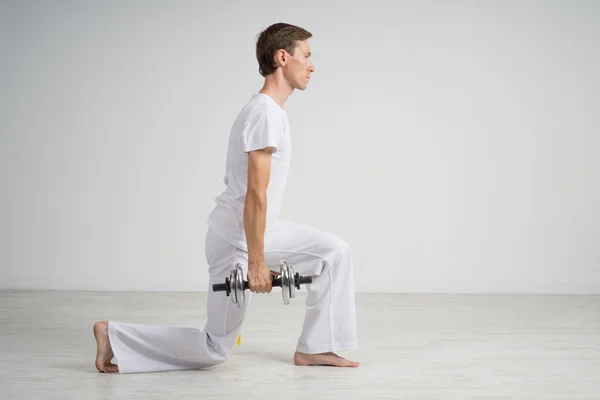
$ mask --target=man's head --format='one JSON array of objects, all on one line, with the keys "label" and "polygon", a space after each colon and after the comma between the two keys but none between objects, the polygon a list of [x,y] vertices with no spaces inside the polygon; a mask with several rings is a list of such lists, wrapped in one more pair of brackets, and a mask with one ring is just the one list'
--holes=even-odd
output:
[{"label": "man's head", "polygon": [[311,60],[311,51],[309,46],[307,40],[312,37],[311,33],[299,27],[284,23],[276,23],[265,29],[259,36],[256,46],[256,54],[259,67],[259,73],[264,77],[277,73],[281,73],[284,80],[293,88],[303,90],[306,88],[311,73],[315,72],[315,68]]}]

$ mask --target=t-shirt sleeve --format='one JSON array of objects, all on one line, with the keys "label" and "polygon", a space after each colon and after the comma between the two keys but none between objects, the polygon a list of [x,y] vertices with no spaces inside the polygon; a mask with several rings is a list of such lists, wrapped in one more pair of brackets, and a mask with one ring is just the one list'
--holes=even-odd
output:
[{"label": "t-shirt sleeve", "polygon": [[264,112],[257,112],[249,117],[244,126],[242,133],[242,143],[243,151],[247,152],[274,146],[274,151],[276,151],[284,129],[282,118],[275,115]]}]

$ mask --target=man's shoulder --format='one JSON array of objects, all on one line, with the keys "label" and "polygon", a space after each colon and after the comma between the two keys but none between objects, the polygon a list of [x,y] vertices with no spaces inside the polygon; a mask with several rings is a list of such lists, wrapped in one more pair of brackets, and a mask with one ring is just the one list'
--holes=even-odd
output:
[{"label": "man's shoulder", "polygon": [[248,101],[240,113],[240,117],[243,122],[250,122],[267,121],[270,123],[279,123],[284,121],[285,115],[283,114],[266,99],[261,96],[253,96],[253,98]]}]

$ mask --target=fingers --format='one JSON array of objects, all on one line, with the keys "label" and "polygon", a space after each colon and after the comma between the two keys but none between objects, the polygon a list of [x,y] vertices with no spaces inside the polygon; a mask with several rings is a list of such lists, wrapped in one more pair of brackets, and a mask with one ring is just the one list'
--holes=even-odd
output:
[{"label": "fingers", "polygon": [[248,275],[248,285],[251,292],[258,293],[270,293],[272,290],[272,284],[273,276],[271,271],[266,267],[257,270],[249,270]]},{"label": "fingers", "polygon": [[249,287],[250,291],[256,293],[260,293],[262,289],[258,279],[256,278],[249,279]]},{"label": "fingers", "polygon": [[256,293],[270,293],[272,290],[272,283],[271,279],[268,279],[264,277],[266,276],[261,276],[256,280],[256,284],[254,288]]}]

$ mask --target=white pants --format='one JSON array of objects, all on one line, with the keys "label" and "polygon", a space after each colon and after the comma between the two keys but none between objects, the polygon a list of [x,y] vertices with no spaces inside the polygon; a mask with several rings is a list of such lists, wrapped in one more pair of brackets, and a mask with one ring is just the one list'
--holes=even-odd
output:
[{"label": "white pants", "polygon": [[[244,279],[247,279],[247,251],[232,246],[208,229],[205,246],[210,275],[207,304],[207,319],[204,329],[137,324],[109,321],[108,328],[109,338],[120,373],[132,373],[192,369],[211,367],[224,362],[230,357],[242,325],[252,293],[246,289],[246,306],[240,309],[224,292],[212,292],[213,283],[222,283],[237,263],[241,263],[244,270]],[[281,225],[271,240],[265,243],[265,263],[271,270],[279,272],[280,260],[284,260],[303,276],[313,276],[312,284],[305,285],[307,294],[305,319],[296,350],[305,353],[317,353],[333,351],[351,350],[357,347],[357,339],[352,258],[348,244],[335,235],[289,221],[281,221]]]}]

